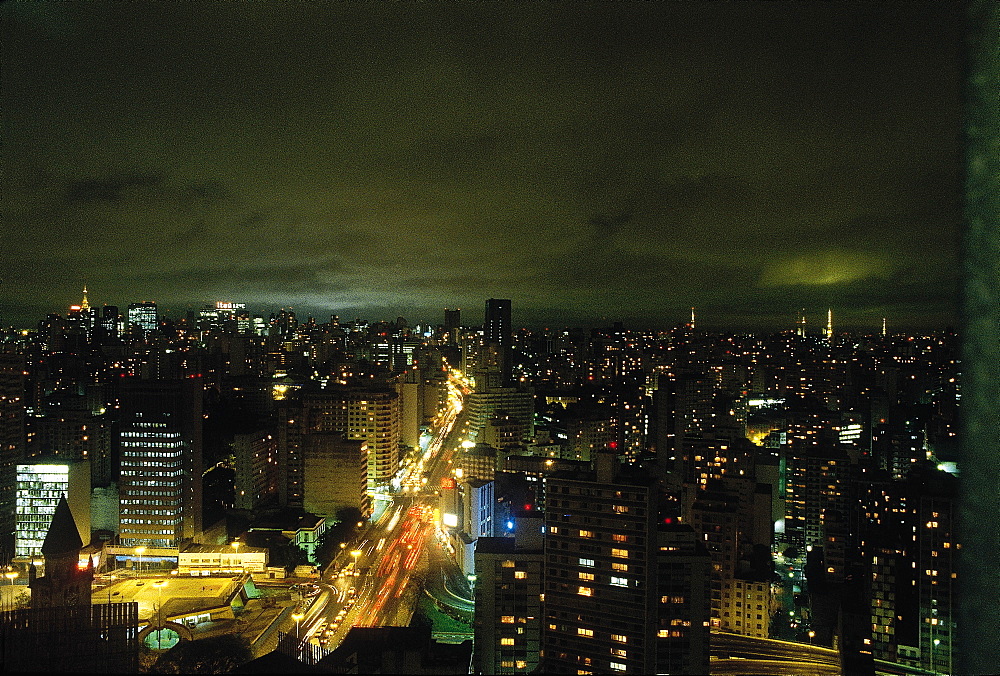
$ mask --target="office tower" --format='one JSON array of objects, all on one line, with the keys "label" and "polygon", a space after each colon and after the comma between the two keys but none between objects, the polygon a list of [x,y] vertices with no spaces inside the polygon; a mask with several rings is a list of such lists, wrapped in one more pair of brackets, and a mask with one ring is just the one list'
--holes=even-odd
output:
[{"label": "office tower", "polygon": [[688,526],[675,526],[671,517],[661,522],[658,511],[660,496],[654,480],[647,474],[618,467],[614,453],[604,452],[597,456],[595,473],[551,477],[546,481],[545,518],[545,601],[542,645],[546,673],[666,673],[667,665],[685,665],[670,673],[708,673],[708,643],[709,557]]},{"label": "office tower", "polygon": [[512,381],[513,339],[513,332],[511,320],[511,301],[507,299],[496,299],[490,298],[486,302],[483,328],[484,340],[487,345],[496,347],[497,355],[497,365],[501,374],[501,385],[507,385]]},{"label": "office tower", "polygon": [[344,432],[311,432],[303,435],[304,457],[304,481],[303,504],[305,511],[318,516],[334,517],[342,508],[356,508],[365,519],[372,512],[368,492],[368,446],[365,440],[347,440]]},{"label": "office tower", "polygon": [[157,329],[158,323],[158,316],[156,302],[145,301],[140,303],[133,303],[128,306],[128,321],[129,331],[137,331],[141,336],[145,337]]},{"label": "office tower", "polygon": [[177,547],[183,539],[196,539],[201,536],[202,506],[202,380],[196,377],[173,380],[153,380],[127,379],[123,385],[120,443],[121,543],[126,546]]},{"label": "office tower", "polygon": [[448,342],[452,344],[458,344],[458,335],[461,329],[461,308],[452,309],[444,308],[444,330],[446,334]]},{"label": "office tower", "polygon": [[91,536],[90,514],[91,492],[90,466],[88,461],[61,462],[53,459],[44,460],[38,459],[32,464],[17,464],[16,558],[30,559],[42,555],[42,547],[60,501],[65,499],[75,516],[81,542],[90,544]]},{"label": "office tower", "polygon": [[14,553],[15,508],[16,502],[16,464],[22,460],[26,444],[24,411],[25,405],[25,377],[27,372],[25,357],[5,347],[0,353],[0,559],[9,559]]},{"label": "office tower", "polygon": [[529,674],[538,667],[541,635],[543,579],[544,569],[541,518],[517,518],[513,537],[481,537],[476,541],[474,594],[475,598],[473,673],[492,674]]},{"label": "office tower", "polygon": [[99,324],[103,337],[114,339],[119,337],[121,318],[119,314],[117,306],[106,306],[102,308]]}]

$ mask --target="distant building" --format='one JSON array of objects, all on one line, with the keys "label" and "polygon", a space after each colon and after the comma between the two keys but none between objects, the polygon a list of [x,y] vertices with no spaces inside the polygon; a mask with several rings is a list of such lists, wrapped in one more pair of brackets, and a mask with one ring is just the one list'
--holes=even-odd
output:
[{"label": "distant building", "polygon": [[147,336],[152,332],[156,330],[158,326],[158,316],[157,307],[156,302],[146,301],[139,303],[134,303],[130,304],[127,311],[128,323],[130,330],[139,332],[143,336]]}]

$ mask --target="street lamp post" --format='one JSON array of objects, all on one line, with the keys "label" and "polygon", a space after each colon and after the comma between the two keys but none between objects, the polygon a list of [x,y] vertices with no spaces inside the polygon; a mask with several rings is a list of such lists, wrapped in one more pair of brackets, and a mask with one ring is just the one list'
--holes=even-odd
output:
[{"label": "street lamp post", "polygon": [[137,577],[141,577],[141,564],[142,554],[148,549],[144,546],[140,546],[135,549],[135,551],[138,556],[138,560]]},{"label": "street lamp post", "polygon": [[11,592],[10,603],[10,607],[14,608],[15,604],[14,597],[15,599],[14,590],[14,581],[19,575],[18,571],[9,570],[4,573],[4,577],[10,580]]},{"label": "street lamp post", "polygon": [[164,619],[162,611],[162,588],[167,584],[167,580],[156,580],[151,585],[157,589],[157,648],[161,648],[161,633],[160,633],[164,623]]},{"label": "street lamp post", "polygon": [[241,572],[243,572],[243,566],[241,560],[238,553],[239,547],[241,543],[237,540],[231,543],[232,548],[233,546],[235,556],[236,556],[238,564],[240,568]]},{"label": "street lamp post", "polygon": [[300,622],[304,617],[304,613],[300,612],[295,612],[292,616],[296,623],[296,635],[297,643],[300,639]]}]

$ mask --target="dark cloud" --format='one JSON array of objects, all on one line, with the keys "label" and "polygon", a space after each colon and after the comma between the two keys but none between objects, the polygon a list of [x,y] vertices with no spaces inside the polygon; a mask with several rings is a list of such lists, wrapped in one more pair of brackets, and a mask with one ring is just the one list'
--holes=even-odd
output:
[{"label": "dark cloud", "polygon": [[11,37],[2,43],[5,145],[4,264],[20,282],[5,287],[0,322],[8,323],[31,302],[56,310],[75,300],[84,277],[95,301],[124,304],[139,296],[195,305],[220,297],[268,306],[283,304],[406,314],[457,305],[478,308],[486,297],[511,297],[524,318],[622,315],[672,324],[693,304],[739,325],[763,324],[813,304],[858,314],[897,311],[932,326],[952,319],[960,207],[960,23],[953,3],[338,3],[248,4],[235,13],[227,3],[7,3],[1,8]]}]

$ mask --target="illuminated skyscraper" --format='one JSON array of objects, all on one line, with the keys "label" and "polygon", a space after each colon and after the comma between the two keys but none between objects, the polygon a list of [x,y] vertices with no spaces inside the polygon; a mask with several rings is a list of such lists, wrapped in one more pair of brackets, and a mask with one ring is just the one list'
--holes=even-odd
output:
[{"label": "illuminated skyscraper", "polygon": [[140,303],[133,303],[128,306],[128,322],[130,329],[141,331],[142,335],[146,336],[151,332],[156,330],[158,321],[157,307],[155,302],[147,301]]},{"label": "illuminated skyscraper", "polygon": [[176,547],[182,539],[201,537],[202,483],[202,382],[199,377],[173,380],[148,380],[130,379],[125,382],[122,400],[123,411],[120,438],[121,543],[126,546]]},{"label": "illuminated skyscraper", "polygon": [[42,555],[42,546],[60,500],[66,498],[74,515],[81,542],[90,543],[90,495],[91,487],[90,466],[88,461],[62,462],[54,460],[44,461],[40,460],[29,464],[17,464],[16,557],[29,558]]},{"label": "illuminated skyscraper", "polygon": [[512,354],[513,336],[511,320],[511,300],[490,298],[486,302],[483,328],[484,338],[487,345],[492,345],[496,347],[498,364],[502,379],[502,384],[506,385],[510,383],[512,372]]}]

